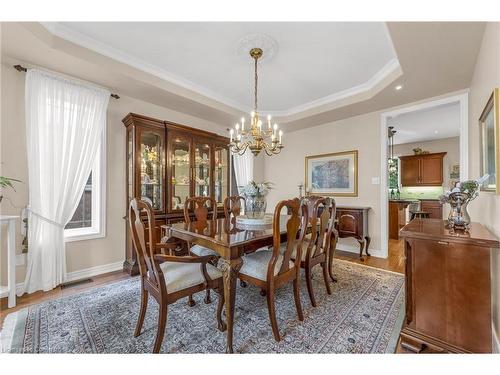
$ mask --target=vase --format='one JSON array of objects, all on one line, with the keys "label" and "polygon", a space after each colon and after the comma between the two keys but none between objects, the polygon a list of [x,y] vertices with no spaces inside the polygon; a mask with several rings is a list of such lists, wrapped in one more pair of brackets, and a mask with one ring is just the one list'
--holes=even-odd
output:
[{"label": "vase", "polygon": [[448,218],[448,224],[451,229],[458,229],[467,230],[469,229],[471,220],[467,210],[467,206],[470,200],[470,196],[468,193],[460,192],[456,192],[449,195],[449,202],[451,209]]},{"label": "vase", "polygon": [[262,219],[265,215],[267,204],[266,197],[262,195],[260,196],[245,196],[245,215],[247,218],[258,219]]}]

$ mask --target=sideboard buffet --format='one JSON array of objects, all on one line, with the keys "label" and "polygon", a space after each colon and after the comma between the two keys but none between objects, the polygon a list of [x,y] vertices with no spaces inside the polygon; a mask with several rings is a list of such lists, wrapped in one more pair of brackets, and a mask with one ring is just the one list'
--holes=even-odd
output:
[{"label": "sideboard buffet", "polygon": [[492,307],[497,301],[492,301],[491,268],[491,253],[499,250],[499,242],[485,227],[478,223],[472,223],[468,232],[450,230],[446,227],[447,221],[435,219],[414,219],[401,230],[401,235],[404,239],[406,264],[405,279],[406,316],[400,336],[402,348],[415,352],[429,351],[434,352],[467,353],[492,353]]},{"label": "sideboard buffet", "polygon": [[[130,113],[122,120],[126,128],[126,201],[127,215],[130,200],[137,196],[150,203],[155,212],[155,225],[157,241],[161,238],[161,225],[184,221],[183,206],[186,198],[190,196],[210,196],[216,200],[218,208],[218,216],[223,215],[222,203],[229,192],[230,165],[229,161],[228,138],[209,132],[170,122]],[[123,269],[133,276],[139,272],[127,222],[126,227],[126,258]]]}]

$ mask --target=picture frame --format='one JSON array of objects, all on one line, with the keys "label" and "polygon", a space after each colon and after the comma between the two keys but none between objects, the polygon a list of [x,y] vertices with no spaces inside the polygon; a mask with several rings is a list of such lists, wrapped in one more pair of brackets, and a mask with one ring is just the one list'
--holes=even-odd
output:
[{"label": "picture frame", "polygon": [[480,116],[479,121],[480,156],[480,176],[490,175],[479,188],[483,191],[490,191],[500,195],[500,178],[499,174],[500,170],[500,124],[499,101],[500,89],[495,88],[490,96],[487,103]]},{"label": "picture frame", "polygon": [[335,196],[355,197],[358,196],[358,150],[340,152],[307,156],[305,158],[305,189],[306,195]]}]

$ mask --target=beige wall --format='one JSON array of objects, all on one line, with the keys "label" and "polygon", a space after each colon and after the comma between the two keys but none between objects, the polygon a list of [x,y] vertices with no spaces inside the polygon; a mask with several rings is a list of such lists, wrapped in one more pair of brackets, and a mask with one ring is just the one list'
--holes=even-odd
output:
[{"label": "beige wall", "polygon": [[[107,123],[107,202],[106,238],[73,242],[66,244],[67,260],[67,271],[71,272],[122,261],[125,255],[125,223],[122,218],[125,214],[125,128],[121,120],[127,113],[132,112],[180,123],[190,126],[222,134],[226,133],[225,127],[128,97],[123,96],[118,100],[110,99],[108,110]],[[24,113],[24,86],[25,74],[18,72],[10,66],[2,64],[1,69],[1,174],[28,182]],[[27,183],[16,185],[16,192],[8,190],[4,191],[5,200],[1,203],[0,208],[2,214],[20,215],[20,209],[28,204]],[[1,250],[1,273],[2,285],[6,280],[6,246],[5,229],[2,229]],[[18,266],[17,271],[17,282],[24,281],[24,266]],[[22,239],[19,224],[17,230],[17,252],[20,253],[20,244]]]},{"label": "beige wall", "polygon": [[[268,200],[268,211],[271,213],[277,202],[283,199],[294,197],[299,195],[298,185],[304,182],[305,156],[310,155],[338,152],[352,150],[358,150],[358,197],[335,197],[337,204],[367,205],[371,207],[369,218],[369,231],[372,238],[371,246],[373,255],[383,255],[380,251],[382,246],[380,235],[380,185],[371,184],[371,178],[380,176],[380,112],[376,112],[354,117],[290,133],[285,133],[283,140],[285,147],[280,155],[265,158],[264,170],[265,180],[273,182],[276,188],[270,192]],[[341,239],[339,249],[354,251],[358,251],[358,245],[355,239]]]},{"label": "beige wall", "polygon": [[[480,157],[479,148],[479,136],[478,119],[493,89],[500,87],[500,22],[487,24],[480,52],[478,56],[474,73],[470,88],[469,105],[469,178],[478,178],[480,173],[479,166]],[[487,192],[481,192],[477,200],[470,203],[470,213],[473,221],[478,221],[486,226],[500,239],[500,195]],[[500,252],[497,248],[492,255],[493,321],[497,337],[500,337]]]},{"label": "beige wall", "polygon": [[[453,165],[460,165],[460,144],[459,137],[453,137],[451,138],[445,138],[428,141],[394,145],[394,156],[414,155],[413,149],[419,147],[423,150],[433,153],[442,152],[447,152],[443,160],[443,185],[444,189],[450,189],[450,172]],[[457,128],[460,126],[457,122]]]}]

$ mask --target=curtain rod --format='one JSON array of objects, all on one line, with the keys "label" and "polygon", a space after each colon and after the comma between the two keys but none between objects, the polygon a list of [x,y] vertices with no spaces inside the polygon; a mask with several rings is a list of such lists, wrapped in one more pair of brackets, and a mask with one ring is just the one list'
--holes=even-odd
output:
[{"label": "curtain rod", "polygon": [[[24,67],[18,64],[19,65],[14,65],[14,67],[17,71],[22,72],[27,72],[27,68]],[[110,96],[115,99],[120,99],[120,96],[116,94],[111,93]]]}]

